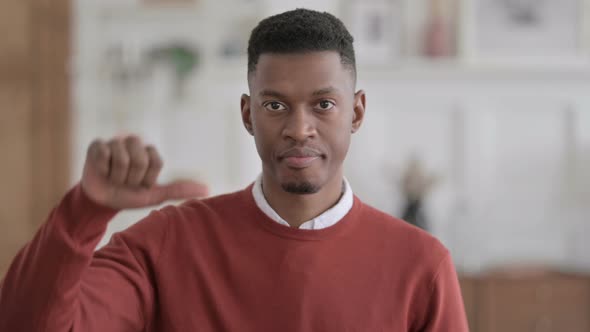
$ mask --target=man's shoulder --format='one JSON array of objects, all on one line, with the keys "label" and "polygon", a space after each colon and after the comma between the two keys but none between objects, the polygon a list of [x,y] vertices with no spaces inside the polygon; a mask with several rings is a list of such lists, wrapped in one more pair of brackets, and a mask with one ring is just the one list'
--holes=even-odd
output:
[{"label": "man's shoulder", "polygon": [[401,219],[396,217],[366,203],[362,202],[359,201],[362,206],[361,219],[362,217],[365,226],[375,227],[389,235],[411,236],[424,241],[431,242],[437,242],[436,238],[424,230],[417,227]]},{"label": "man's shoulder", "polygon": [[433,235],[424,230],[413,225],[401,219],[386,213],[366,203],[362,203],[362,213],[361,215],[363,227],[367,228],[376,236],[387,242],[396,251],[401,250],[416,257],[433,257],[436,262],[448,254],[447,248]]},{"label": "man's shoulder", "polygon": [[250,205],[247,194],[248,188],[236,191],[218,195],[202,199],[192,199],[178,205],[169,205],[159,210],[166,215],[170,222],[174,224],[182,221],[194,223],[195,222],[216,219],[224,219],[227,215],[235,214],[248,209]]}]

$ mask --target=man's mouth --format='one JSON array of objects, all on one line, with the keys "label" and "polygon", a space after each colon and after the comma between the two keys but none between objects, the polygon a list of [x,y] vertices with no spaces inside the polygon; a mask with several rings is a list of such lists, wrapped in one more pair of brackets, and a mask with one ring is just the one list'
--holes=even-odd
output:
[{"label": "man's mouth", "polygon": [[291,168],[301,169],[306,168],[312,165],[314,161],[322,158],[322,154],[318,151],[314,149],[308,148],[292,148],[280,154],[279,161],[285,161],[286,165]]},{"label": "man's mouth", "polygon": [[300,169],[308,167],[316,160],[320,158],[321,157],[317,156],[315,157],[288,157],[284,159],[288,167]]}]

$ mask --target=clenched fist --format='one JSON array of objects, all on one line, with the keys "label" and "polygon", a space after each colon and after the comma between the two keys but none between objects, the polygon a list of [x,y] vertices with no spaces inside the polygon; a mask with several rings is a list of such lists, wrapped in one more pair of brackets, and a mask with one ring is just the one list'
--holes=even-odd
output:
[{"label": "clenched fist", "polygon": [[122,138],[114,138],[107,142],[96,140],[89,146],[83,172],[81,184],[83,190],[87,196],[97,203],[116,209],[139,208],[159,204],[167,200],[207,196],[207,186],[191,181],[178,181],[165,185],[158,185],[156,181],[164,163],[153,146],[145,145],[136,135]]}]

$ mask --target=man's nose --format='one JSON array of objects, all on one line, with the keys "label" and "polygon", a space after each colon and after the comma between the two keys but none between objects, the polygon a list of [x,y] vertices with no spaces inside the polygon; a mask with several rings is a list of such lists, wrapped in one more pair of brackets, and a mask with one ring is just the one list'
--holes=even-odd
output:
[{"label": "man's nose", "polygon": [[286,119],[286,122],[284,126],[283,133],[283,138],[289,138],[298,142],[302,142],[307,140],[307,139],[315,137],[316,133],[315,118],[311,113],[314,110],[308,110],[305,106],[301,106],[291,110],[289,115]]}]

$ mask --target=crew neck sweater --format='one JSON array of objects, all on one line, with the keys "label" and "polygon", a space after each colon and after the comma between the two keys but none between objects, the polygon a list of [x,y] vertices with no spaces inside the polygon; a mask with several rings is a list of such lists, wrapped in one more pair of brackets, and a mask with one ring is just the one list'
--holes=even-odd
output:
[{"label": "crew neck sweater", "polygon": [[237,192],[201,200],[191,200],[179,206],[171,206],[155,211],[126,230],[115,234],[106,246],[95,252],[95,247],[105,232],[107,224],[117,211],[95,204],[76,185],[53,211],[32,240],[18,253],[0,287],[0,331],[102,332],[285,331],[426,331],[468,331],[456,274],[448,251],[432,235],[371,207],[355,196],[351,210],[335,225],[317,231],[285,227],[271,219],[256,206],[250,187]]}]

